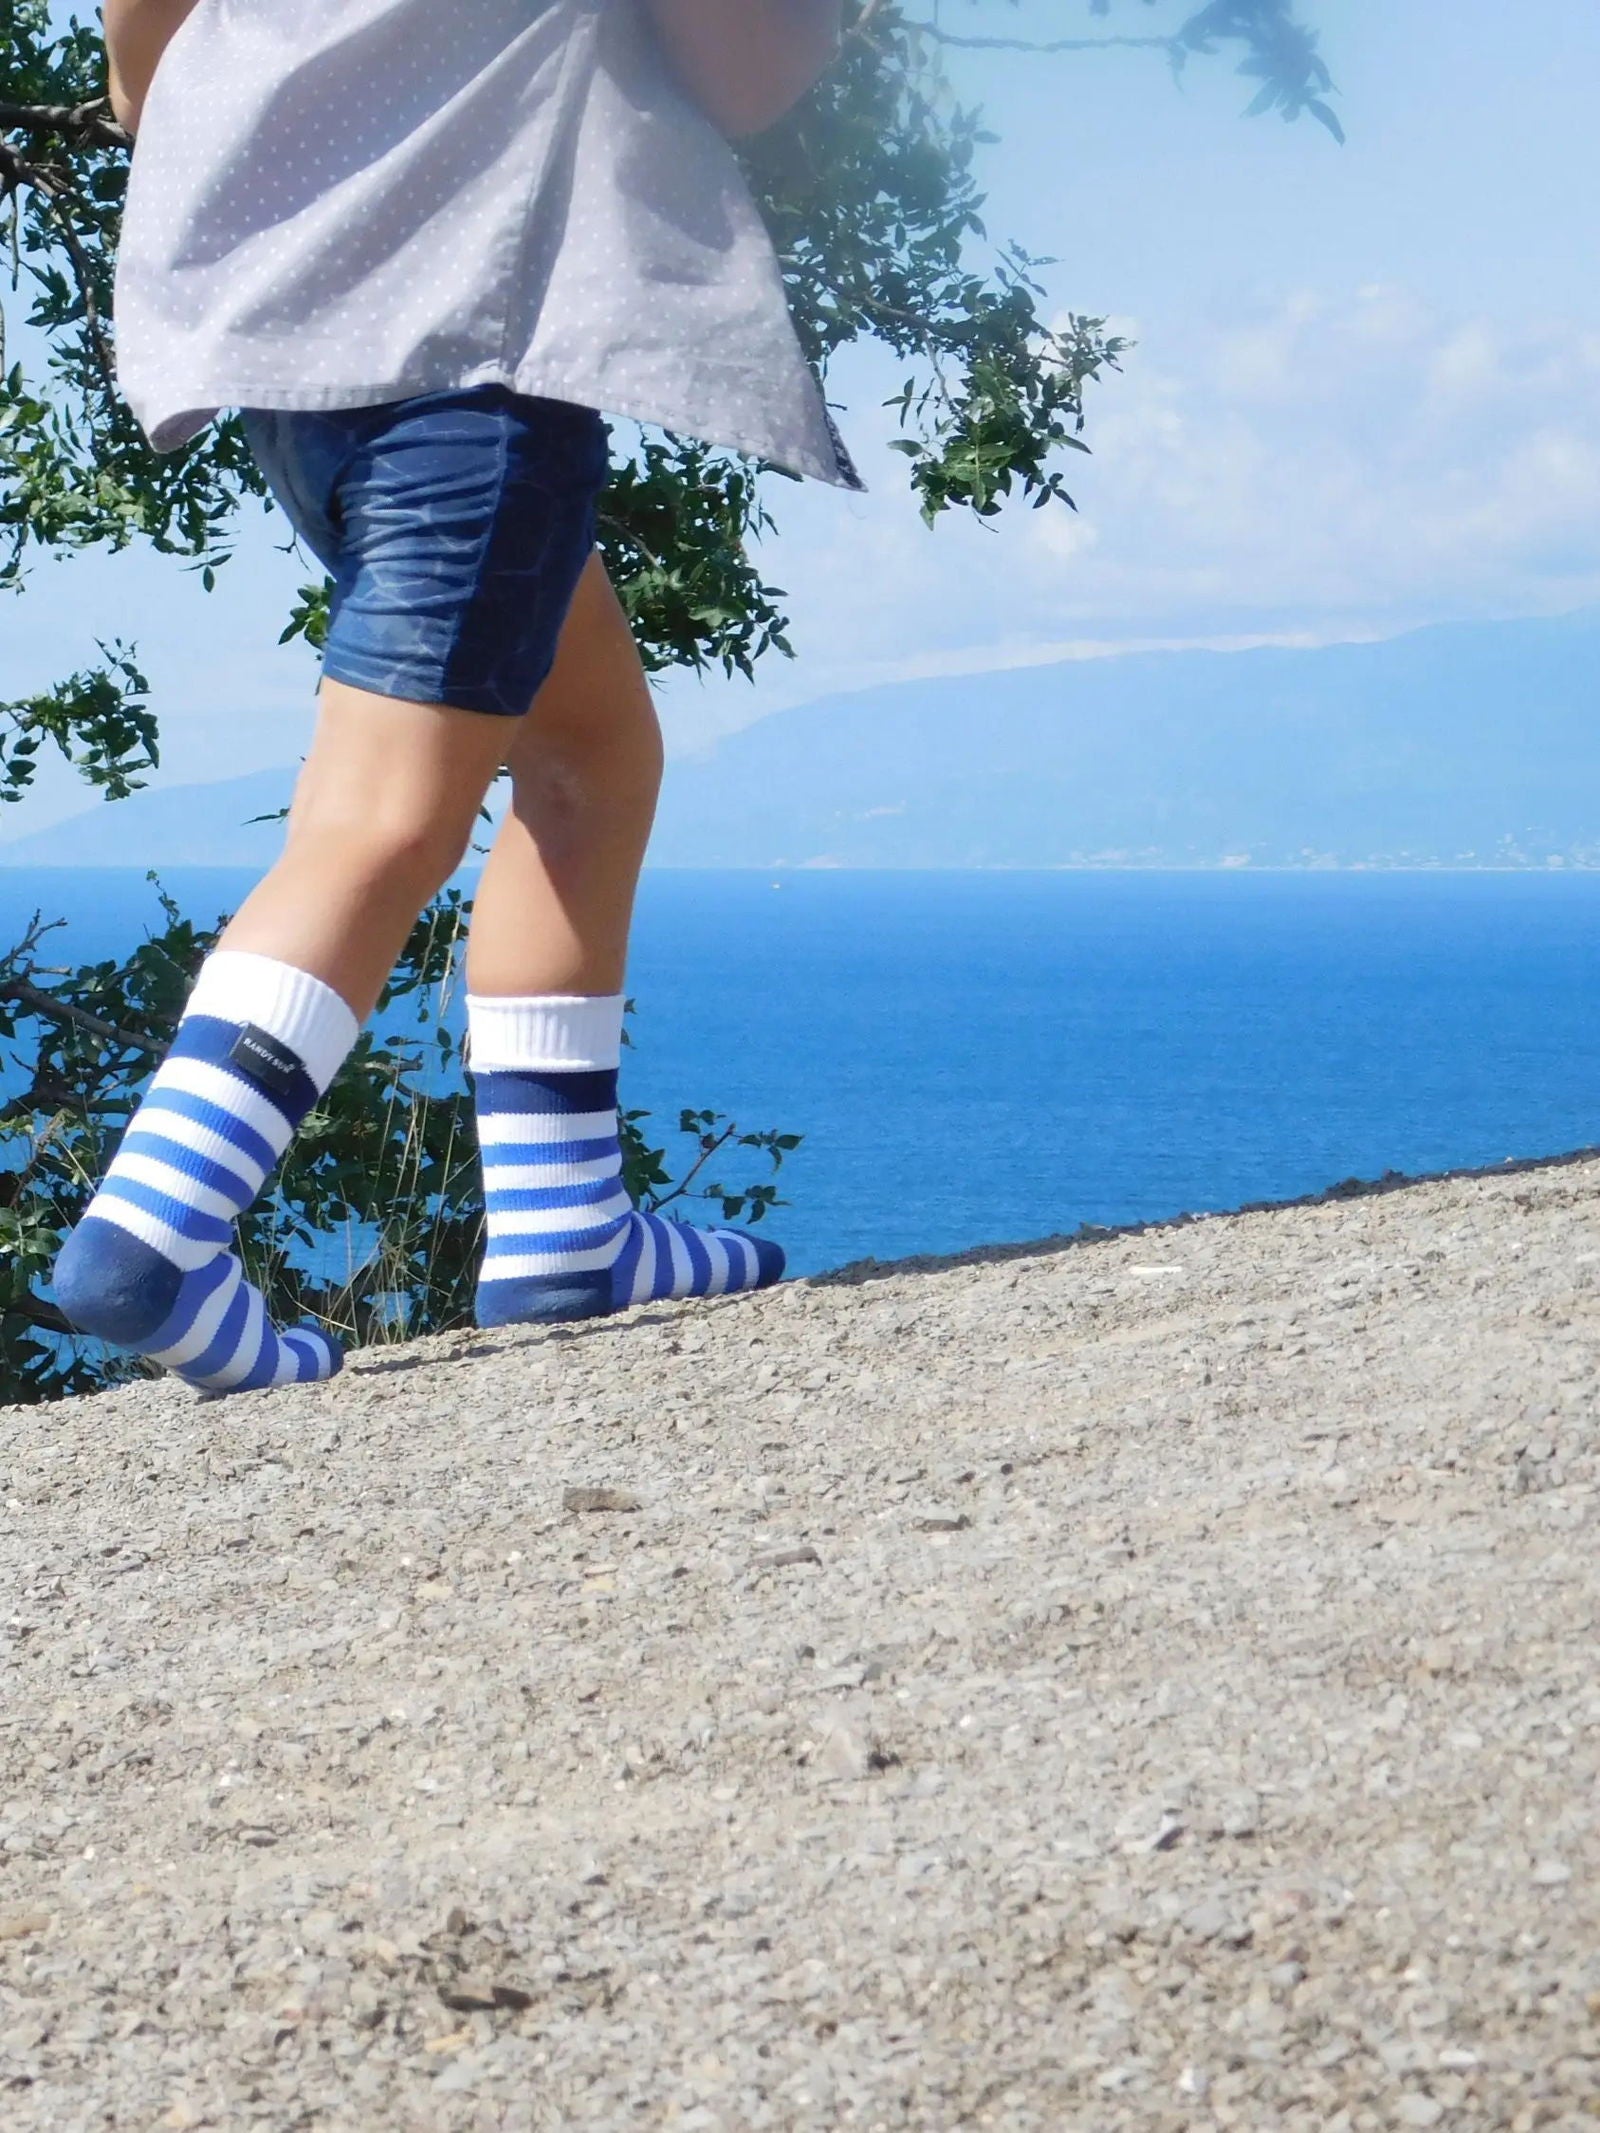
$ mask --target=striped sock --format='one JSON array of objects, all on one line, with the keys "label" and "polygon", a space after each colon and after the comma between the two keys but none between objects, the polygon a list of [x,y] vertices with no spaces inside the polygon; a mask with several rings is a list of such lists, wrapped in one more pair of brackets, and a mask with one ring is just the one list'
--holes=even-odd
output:
[{"label": "striped sock", "polygon": [[257,1197],[306,1113],[325,1090],[357,1034],[356,1019],[340,997],[314,977],[268,958],[225,949],[210,956],[196,981],[174,1041],[125,1133],[105,1179],[55,1262],[55,1299],[74,1327],[159,1362],[196,1386],[221,1392],[330,1378],[343,1360],[338,1346],[321,1330],[305,1327],[280,1335],[268,1320],[261,1295],[246,1279],[233,1247],[235,1222]]},{"label": "striped sock", "polygon": [[780,1279],[786,1262],[779,1246],[731,1228],[699,1228],[635,1211],[622,1185],[617,1100],[623,1002],[620,998],[489,999],[469,997],[469,1041],[485,1182],[487,1248],[477,1295],[477,1320],[483,1326],[596,1317],[646,1301],[721,1294],[764,1287]]}]

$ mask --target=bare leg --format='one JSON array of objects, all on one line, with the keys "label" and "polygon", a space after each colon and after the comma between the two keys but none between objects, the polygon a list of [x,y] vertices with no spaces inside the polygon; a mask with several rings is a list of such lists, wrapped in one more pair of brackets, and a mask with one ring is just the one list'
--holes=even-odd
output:
[{"label": "bare leg", "polygon": [[468,951],[468,990],[480,996],[614,995],[622,990],[635,893],[656,804],[663,764],[660,730],[643,669],[626,619],[597,554],[585,569],[567,619],[552,672],[528,715],[513,734],[507,760],[513,783],[511,806],[494,843],[477,892]]},{"label": "bare leg", "polygon": [[621,1002],[632,908],[660,782],[662,748],[649,690],[621,607],[595,559],[581,581],[553,672],[512,747],[512,806],[497,838],[477,897],[468,955],[470,1041],[484,1170],[487,1245],[476,1305],[480,1324],[554,1323],[599,1316],[656,1298],[725,1294],[768,1285],[783,1274],[784,1253],[763,1238],[667,1221],[633,1208],[625,1186],[616,1105]]},{"label": "bare leg", "polygon": [[459,862],[483,795],[512,737],[506,720],[381,697],[324,679],[316,740],[298,783],[284,855],[247,902],[200,973],[186,1014],[96,1198],[62,1250],[53,1277],[60,1306],[81,1330],[153,1358],[207,1390],[228,1391],[326,1379],[339,1366],[340,1350],[318,1327],[278,1333],[233,1247],[233,1223],[256,1196],[367,1016],[422,905]]},{"label": "bare leg", "polygon": [[318,978],[346,1001],[360,1021],[369,1016],[420,911],[461,862],[483,798],[517,736],[517,721],[383,697],[325,678],[321,684],[317,733],[296,787],[284,853],[230,923],[220,946],[266,956]]}]

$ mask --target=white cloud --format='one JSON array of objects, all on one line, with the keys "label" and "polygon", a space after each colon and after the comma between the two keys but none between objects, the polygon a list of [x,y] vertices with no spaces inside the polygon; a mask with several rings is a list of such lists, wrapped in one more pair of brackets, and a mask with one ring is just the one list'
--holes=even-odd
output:
[{"label": "white cloud", "polygon": [[[876,492],[862,501],[784,491],[775,499],[785,534],[766,560],[793,596],[801,663],[749,690],[672,691],[672,715],[683,739],[701,738],[764,710],[883,680],[990,668],[1151,644],[1304,641],[1380,636],[1434,620],[1558,611],[1600,599],[1600,335],[1571,325],[1443,316],[1406,289],[1374,283],[1341,297],[1293,291],[1268,308],[1183,333],[1148,322],[1127,322],[1141,345],[1091,397],[1092,458],[1071,470],[1081,513],[1012,511],[997,530],[948,521],[930,536],[919,522],[892,454],[868,451]],[[868,411],[880,396],[867,374],[850,400]],[[872,415],[845,421],[853,436],[873,430]]]},{"label": "white cloud", "polygon": [[1101,538],[1065,590],[1073,608],[1149,623],[1187,584],[1205,595],[1215,612],[1325,629],[1350,621],[1403,624],[1450,615],[1551,608],[1593,598],[1600,588],[1600,354],[1593,335],[1557,328],[1503,330],[1487,320],[1441,321],[1404,293],[1375,286],[1342,304],[1295,297],[1270,318],[1223,329],[1177,364],[1155,343],[1098,429],[1099,466],[1090,511]]}]

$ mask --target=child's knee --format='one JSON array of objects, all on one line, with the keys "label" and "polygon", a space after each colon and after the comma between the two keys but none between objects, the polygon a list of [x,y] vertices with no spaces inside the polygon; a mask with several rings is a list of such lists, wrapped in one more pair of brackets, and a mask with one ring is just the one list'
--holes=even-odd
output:
[{"label": "child's knee", "polygon": [[518,804],[527,798],[547,802],[566,793],[576,796],[637,785],[660,777],[664,759],[663,736],[652,696],[641,681],[637,689],[597,686],[580,697],[566,691],[541,697],[520,730],[506,763]]},{"label": "child's knee", "polygon": [[361,800],[360,796],[317,794],[290,814],[289,844],[305,856],[315,856],[325,869],[375,883],[391,882],[417,888],[422,895],[430,894],[459,866],[468,848],[475,811],[462,819],[460,811],[399,802],[394,797]]}]

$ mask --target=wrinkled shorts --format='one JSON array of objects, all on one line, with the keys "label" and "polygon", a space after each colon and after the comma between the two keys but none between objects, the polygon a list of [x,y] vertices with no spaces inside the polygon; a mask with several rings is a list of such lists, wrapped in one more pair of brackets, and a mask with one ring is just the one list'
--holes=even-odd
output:
[{"label": "wrinkled shorts", "polygon": [[334,412],[241,410],[246,434],[261,471],[293,527],[334,580],[323,670],[331,678],[390,697],[504,716],[524,715],[550,670],[573,593],[594,545],[596,502],[607,471],[607,431],[598,413],[492,384]]}]

